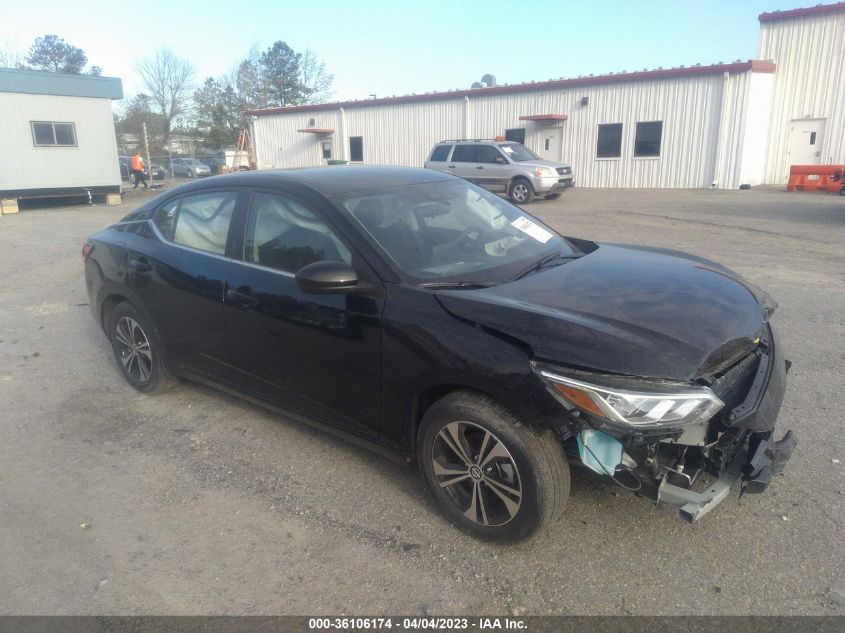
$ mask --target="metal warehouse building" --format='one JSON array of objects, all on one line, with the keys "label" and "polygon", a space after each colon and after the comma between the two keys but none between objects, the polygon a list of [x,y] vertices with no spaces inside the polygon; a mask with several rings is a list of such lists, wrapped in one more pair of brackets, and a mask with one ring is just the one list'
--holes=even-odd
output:
[{"label": "metal warehouse building", "polygon": [[0,165],[0,198],[37,197],[57,195],[120,193],[121,180],[117,158],[117,148],[111,101],[123,97],[121,79],[0,68]]},{"label": "metal warehouse building", "polygon": [[324,164],[331,159],[378,164],[421,166],[434,144],[442,139],[503,137],[520,141],[546,159],[571,163],[580,186],[605,187],[735,188],[742,184],[785,184],[790,164],[837,163],[845,161],[845,8],[844,2],[805,9],[761,14],[758,60],[611,74],[427,94],[250,111],[258,168],[277,168]]}]

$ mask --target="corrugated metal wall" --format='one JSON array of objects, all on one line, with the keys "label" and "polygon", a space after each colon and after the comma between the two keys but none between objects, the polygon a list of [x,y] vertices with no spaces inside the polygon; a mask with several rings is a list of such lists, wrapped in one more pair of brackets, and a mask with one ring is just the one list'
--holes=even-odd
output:
[{"label": "corrugated metal wall", "polygon": [[[736,117],[743,107],[742,99],[746,93],[746,73],[732,73],[727,82],[721,74],[573,88],[565,90],[478,98],[472,101],[472,135],[488,136],[502,133],[505,128],[526,127],[526,145],[539,153],[543,127],[535,123],[518,121],[520,115],[559,113],[568,115],[569,119],[563,123],[563,159],[572,163],[579,185],[601,187],[709,187],[715,178],[721,186],[734,186],[726,171],[716,174],[720,123],[724,97],[729,117]],[[636,122],[663,121],[662,151],[660,158],[635,158],[633,154]],[[603,123],[623,123],[622,156],[617,159],[596,159],[598,125]],[[581,97],[587,97],[588,105],[581,106]]]},{"label": "corrugated metal wall", "polygon": [[[321,164],[319,137],[296,130],[311,127],[333,129],[334,157],[348,159],[348,138],[362,136],[365,163],[421,166],[435,142],[445,138],[491,138],[510,128],[526,128],[526,145],[539,152],[544,129],[542,124],[518,120],[521,115],[566,114],[570,117],[563,124],[563,159],[573,165],[578,185],[600,187],[657,187],[690,188],[708,187],[733,188],[739,184],[741,146],[744,139],[744,124],[752,72],[742,72],[623,82],[562,89],[442,100],[322,111],[258,116],[254,126],[260,168],[287,167]],[[636,122],[663,121],[662,156],[655,158],[637,158],[633,156]],[[615,159],[596,159],[597,126],[602,123],[623,123],[622,157]],[[582,97],[587,97],[588,104],[581,106]]]},{"label": "corrugated metal wall", "polygon": [[[117,149],[111,99],[10,93],[0,92],[0,148],[0,190],[12,190],[96,186],[119,186],[121,181],[117,157]],[[78,147],[34,147],[30,121],[74,122],[76,128]]]},{"label": "corrugated metal wall", "polygon": [[795,17],[761,23],[759,57],[763,59],[775,59],[777,66],[774,83],[768,147],[765,170],[766,183],[781,184],[787,181],[790,162],[789,155],[790,122],[794,119],[826,119],[820,155],[822,163],[845,163],[845,55],[845,13],[836,13]]}]

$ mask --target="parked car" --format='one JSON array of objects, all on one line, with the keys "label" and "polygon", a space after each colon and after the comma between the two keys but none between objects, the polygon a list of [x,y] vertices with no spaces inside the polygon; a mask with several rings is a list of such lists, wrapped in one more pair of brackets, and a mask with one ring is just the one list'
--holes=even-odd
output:
[{"label": "parked car", "polygon": [[208,166],[211,174],[214,175],[225,173],[228,171],[226,163],[224,159],[216,158],[204,157],[202,160],[203,163]]},{"label": "parked car", "polygon": [[[125,156],[118,156],[118,160],[122,181],[131,181],[131,157]],[[148,178],[152,178],[154,180],[163,180],[165,177],[165,171],[161,165],[153,163],[145,170],[145,172]]]},{"label": "parked car", "polygon": [[516,142],[492,140],[455,140],[440,142],[434,146],[424,167],[457,176],[495,192],[505,193],[517,204],[530,203],[536,195],[551,199],[558,198],[564,190],[574,186],[575,182],[571,165],[544,160],[526,147]]},{"label": "parked car", "polygon": [[406,462],[417,462],[442,512],[458,526],[482,538],[516,540],[544,531],[561,515],[569,493],[571,463],[679,509],[683,517],[694,521],[713,509],[741,479],[744,492],[762,492],[788,460],[796,441],[791,431],[775,442],[774,429],[785,387],[787,365],[771,319],[777,304],[763,291],[718,263],[668,249],[604,243],[564,236],[503,199],[467,181],[430,170],[381,167],[328,167],[312,169],[232,174],[179,186],[141,205],[122,220],[88,239],[83,248],[85,279],[93,315],[109,338],[118,368],[133,387],[147,394],[164,389],[178,376],[217,386]]},{"label": "parked car", "polygon": [[211,176],[211,171],[208,166],[194,158],[172,158],[170,161],[170,167],[174,176],[184,176],[190,178]]}]

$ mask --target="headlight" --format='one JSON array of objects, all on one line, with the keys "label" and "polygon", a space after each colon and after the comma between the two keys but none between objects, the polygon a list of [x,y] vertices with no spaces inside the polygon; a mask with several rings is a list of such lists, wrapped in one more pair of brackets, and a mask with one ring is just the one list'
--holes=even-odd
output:
[{"label": "headlight", "polygon": [[723,407],[724,403],[708,387],[666,383],[650,385],[644,381],[642,387],[620,388],[594,384],[539,369],[539,374],[570,404],[590,414],[621,424],[640,429],[671,428],[707,421]]},{"label": "headlight", "polygon": [[555,171],[549,168],[545,167],[536,167],[534,171],[534,175],[538,177],[547,176],[555,176],[557,175]]}]

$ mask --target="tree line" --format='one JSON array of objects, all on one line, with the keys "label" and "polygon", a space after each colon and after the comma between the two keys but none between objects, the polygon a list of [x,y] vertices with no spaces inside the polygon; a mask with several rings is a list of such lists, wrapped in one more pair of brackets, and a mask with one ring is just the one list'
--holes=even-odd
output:
[{"label": "tree line", "polygon": [[[143,87],[141,92],[124,100],[115,115],[116,132],[141,136],[144,122],[152,145],[163,148],[176,131],[203,140],[207,147],[223,147],[234,143],[240,130],[245,127],[244,110],[324,102],[332,97],[333,76],[312,50],[297,52],[280,39],[263,51],[255,47],[227,73],[217,77],[207,77],[199,81],[195,67],[190,60],[178,56],[172,50],[165,48],[154,51],[152,55],[136,61],[135,68]],[[37,38],[24,56],[8,48],[0,49],[0,66],[73,74],[101,75],[100,66],[90,65],[84,52],[53,33]]]}]

